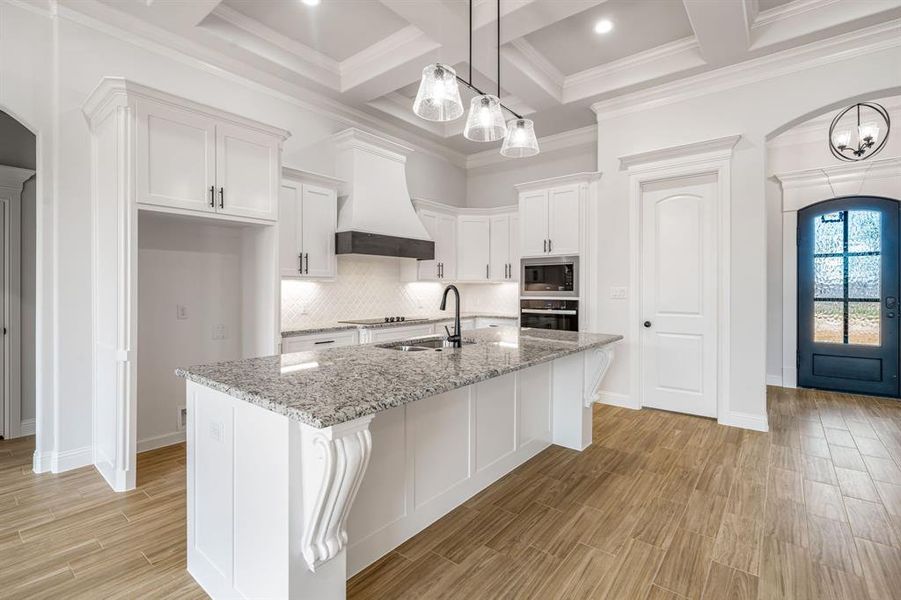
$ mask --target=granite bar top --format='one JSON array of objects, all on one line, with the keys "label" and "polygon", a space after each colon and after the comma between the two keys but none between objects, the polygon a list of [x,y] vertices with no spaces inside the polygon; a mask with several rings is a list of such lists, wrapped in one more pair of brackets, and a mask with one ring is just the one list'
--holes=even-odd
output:
[{"label": "granite bar top", "polygon": [[380,347],[376,344],[333,348],[178,369],[176,375],[317,428],[335,425],[572,354],[609,345],[623,338],[618,335],[594,334],[511,327],[464,331],[464,340],[472,342],[461,347],[417,352],[404,352]]},{"label": "granite bar top", "polygon": [[[333,322],[318,323],[302,328],[285,331],[281,333],[282,338],[346,330],[361,329],[371,329],[397,327],[412,326],[423,324],[430,324],[455,320],[452,312],[450,316],[446,315],[417,317],[408,317],[408,321],[370,324],[353,324]],[[484,318],[517,320],[519,315],[480,313],[462,313],[460,319]]]}]

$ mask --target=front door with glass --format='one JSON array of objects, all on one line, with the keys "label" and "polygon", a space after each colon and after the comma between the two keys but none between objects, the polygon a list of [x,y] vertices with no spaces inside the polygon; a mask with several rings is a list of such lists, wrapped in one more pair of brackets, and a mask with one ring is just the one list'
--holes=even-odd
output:
[{"label": "front door with glass", "polygon": [[798,386],[875,395],[898,396],[899,346],[899,205],[897,201],[883,198],[857,196],[824,201],[798,212]]}]

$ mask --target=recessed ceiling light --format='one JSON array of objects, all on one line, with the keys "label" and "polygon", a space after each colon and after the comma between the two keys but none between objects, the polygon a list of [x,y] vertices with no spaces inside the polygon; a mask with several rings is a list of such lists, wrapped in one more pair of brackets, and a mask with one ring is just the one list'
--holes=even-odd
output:
[{"label": "recessed ceiling light", "polygon": [[613,30],[613,23],[608,19],[602,19],[597,22],[594,27],[595,33],[600,34],[604,34],[608,33]]},{"label": "recessed ceiling light", "polygon": [[304,4],[308,6],[316,6],[320,4],[321,0],[301,0],[303,4]]}]

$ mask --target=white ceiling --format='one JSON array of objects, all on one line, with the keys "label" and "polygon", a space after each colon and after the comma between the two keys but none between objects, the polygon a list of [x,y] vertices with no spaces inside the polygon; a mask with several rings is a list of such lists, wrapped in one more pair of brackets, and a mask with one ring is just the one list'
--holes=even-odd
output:
[{"label": "white ceiling", "polygon": [[[824,40],[879,24],[901,23],[901,0],[501,0],[501,75],[504,104],[533,118],[540,138],[593,124],[592,104]],[[102,0],[90,4],[80,0],[58,0],[69,8],[125,23],[145,21],[176,36],[208,60],[270,85],[278,81],[308,99],[312,93],[390,131],[408,131],[434,147],[469,156],[489,148],[462,138],[463,118],[448,124],[429,123],[413,115],[411,107],[423,66],[435,61],[453,65],[461,76],[468,77],[468,2],[464,0],[324,0],[313,8],[295,0]],[[473,83],[488,92],[496,92],[496,0],[473,0]],[[594,22],[603,17],[612,20],[615,29],[605,36],[593,33]],[[463,90],[464,104],[472,96]]]}]

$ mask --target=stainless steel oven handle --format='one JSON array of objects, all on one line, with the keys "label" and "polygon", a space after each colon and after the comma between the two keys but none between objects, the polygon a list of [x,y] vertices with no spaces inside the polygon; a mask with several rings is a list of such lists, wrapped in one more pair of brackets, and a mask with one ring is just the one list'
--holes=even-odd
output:
[{"label": "stainless steel oven handle", "polygon": [[571,315],[577,315],[579,311],[574,310],[546,309],[521,309],[521,313],[526,314],[548,314]]}]

